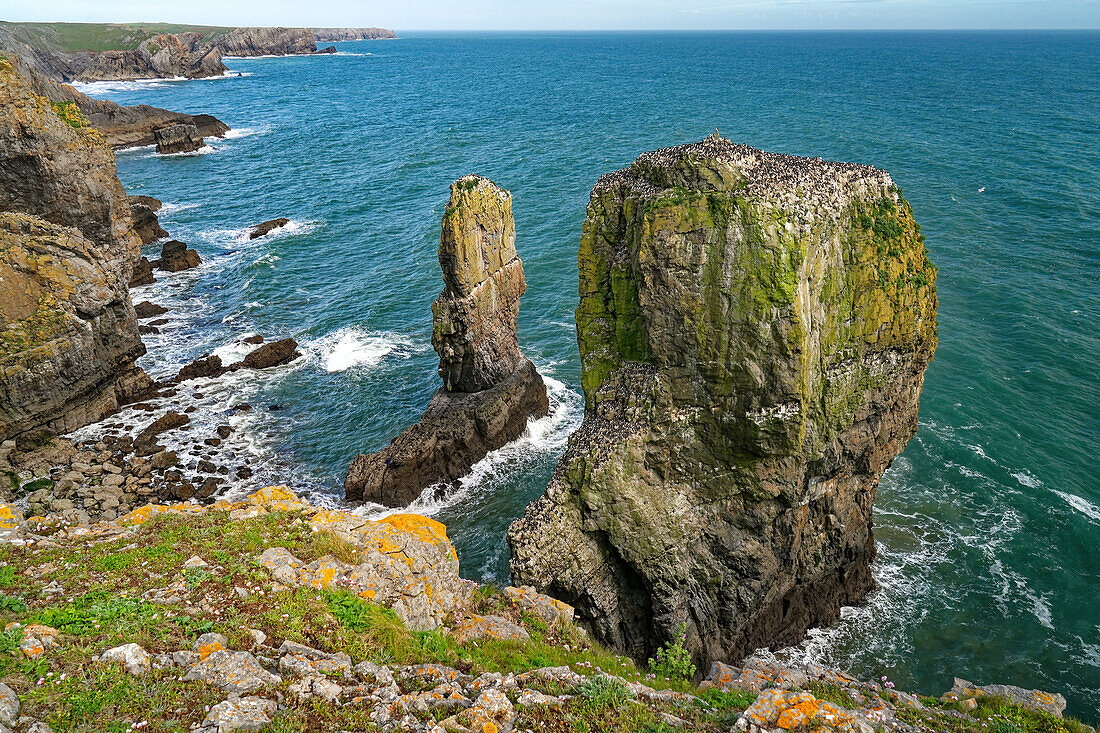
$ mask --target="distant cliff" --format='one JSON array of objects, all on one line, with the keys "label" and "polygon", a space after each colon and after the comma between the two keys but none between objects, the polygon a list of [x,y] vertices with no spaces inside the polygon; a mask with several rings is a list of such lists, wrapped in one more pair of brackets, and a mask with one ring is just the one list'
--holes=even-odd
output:
[{"label": "distant cliff", "polygon": [[[0,23],[0,48],[20,56],[37,73],[55,82],[91,81],[181,77],[198,78],[224,75],[227,70],[222,56],[251,56],[309,54],[317,52],[318,35],[309,28],[249,27],[234,28],[161,24]],[[393,33],[384,29],[325,29],[324,40],[351,40],[394,37]]]},{"label": "distant cliff", "polygon": [[132,267],[140,256],[141,242],[133,230],[129,202],[115,172],[115,159],[110,149],[72,103],[53,103],[36,93],[8,60],[0,60],[0,438],[43,427],[56,432],[68,431],[103,417],[149,383],[134,361],[144,353],[127,287]]},{"label": "distant cliff", "polygon": [[318,42],[332,42],[366,40],[373,40],[396,39],[394,31],[382,28],[369,27],[371,28],[318,28],[312,29]]},{"label": "distant cliff", "polygon": [[580,246],[580,304],[575,312],[587,411],[546,491],[509,530],[513,577],[574,605],[600,639],[642,660],[686,630],[685,642],[702,669],[713,660],[737,660],[758,647],[796,643],[810,626],[827,623],[874,587],[869,566],[875,552],[870,520],[880,476],[914,434],[924,373],[937,343],[935,274],[909,206],[887,173],[870,167],[766,153],[714,136],[702,142],[642,154],[630,168],[601,177],[592,191]]}]

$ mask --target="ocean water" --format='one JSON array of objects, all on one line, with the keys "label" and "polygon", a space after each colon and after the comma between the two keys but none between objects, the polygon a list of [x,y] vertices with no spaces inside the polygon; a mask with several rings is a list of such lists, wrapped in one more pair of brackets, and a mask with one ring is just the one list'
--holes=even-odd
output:
[{"label": "ocean water", "polygon": [[[543,489],[581,411],[574,326],[577,245],[589,189],[600,174],[626,165],[641,151],[702,138],[713,131],[763,149],[875,164],[890,171],[911,202],[939,271],[940,346],[926,379],[919,433],[883,479],[875,512],[878,592],[787,655],[847,668],[863,678],[887,675],[902,688],[940,694],[956,675],[981,683],[1006,682],[1064,692],[1074,715],[1100,723],[1100,289],[1100,37],[1093,33],[751,33],[742,34],[522,34],[412,35],[396,41],[343,43],[335,56],[231,60],[232,76],[210,80],[94,84],[84,89],[95,96],[219,116],[235,129],[196,155],[157,157],[150,148],[119,153],[119,173],[128,190],[164,199],[163,226],[199,250],[206,264],[135,292],[173,308],[163,334],[148,338],[147,370],[161,376],[208,350],[232,355],[248,333],[298,338],[304,358],[269,375],[236,375],[231,383],[203,388],[197,421],[218,422],[227,408],[245,400],[258,409],[235,415],[236,445],[261,467],[254,483],[284,482],[326,501],[339,501],[344,469],[355,452],[376,450],[417,418],[438,384],[430,341],[430,303],[442,286],[436,258],[439,224],[451,180],[476,171],[512,190],[520,250],[530,286],[521,308],[521,345],[548,378],[554,409],[522,439],[491,456],[450,497],[415,507],[447,523],[467,577],[506,581],[505,527]],[[246,241],[245,227],[276,216],[289,216],[293,225],[268,238]]]}]

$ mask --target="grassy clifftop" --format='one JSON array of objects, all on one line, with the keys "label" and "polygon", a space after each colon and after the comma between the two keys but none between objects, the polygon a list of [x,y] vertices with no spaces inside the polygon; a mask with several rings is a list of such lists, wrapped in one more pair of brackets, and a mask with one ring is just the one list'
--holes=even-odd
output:
[{"label": "grassy clifftop", "polygon": [[0,25],[28,44],[56,52],[65,52],[123,50],[137,48],[143,41],[160,34],[198,33],[205,39],[227,32],[232,28],[226,27],[163,23],[16,23],[2,22]]}]

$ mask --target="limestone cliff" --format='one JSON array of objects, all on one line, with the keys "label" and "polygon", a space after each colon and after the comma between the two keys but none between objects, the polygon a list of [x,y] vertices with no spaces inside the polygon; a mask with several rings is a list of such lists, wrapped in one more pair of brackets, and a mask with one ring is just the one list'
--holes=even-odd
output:
[{"label": "limestone cliff", "polygon": [[105,416],[149,382],[133,361],[144,352],[126,285],[142,244],[133,230],[128,199],[117,178],[113,154],[73,105],[55,105],[35,94],[7,61],[0,60],[0,213],[0,258],[0,437],[42,427],[61,433]]},{"label": "limestone cliff", "polygon": [[375,27],[365,28],[317,28],[313,29],[317,41],[322,42],[395,39],[396,35],[393,30]]},{"label": "limestone cliff", "polygon": [[713,660],[736,660],[757,647],[796,642],[809,626],[826,623],[872,588],[872,508],[880,476],[914,433],[923,377],[936,345],[936,277],[910,209],[888,174],[870,167],[766,153],[713,136],[700,143],[643,153],[628,169],[602,176],[592,191],[580,246],[580,303],[576,314],[586,412],[547,490],[509,530],[513,577],[574,605],[599,638],[641,660],[686,624],[688,645],[703,670]]},{"label": "limestone cliff", "polygon": [[439,256],[446,286],[432,306],[434,320],[432,343],[440,357],[439,373],[445,383],[433,398],[420,422],[402,433],[387,447],[376,454],[356,456],[345,480],[345,497],[400,507],[413,501],[428,485],[450,483],[465,475],[476,461],[524,433],[529,418],[545,415],[549,407],[544,382],[519,349],[516,333],[519,301],[527,286],[516,248],[511,194],[483,177],[467,176],[455,182],[443,217]]},{"label": "limestone cliff", "polygon": [[130,266],[140,257],[141,241],[133,231],[128,199],[117,177],[114,155],[98,132],[91,128],[74,103],[53,103],[39,95],[8,61],[0,60],[0,211],[24,212],[60,225],[77,227],[93,244],[101,247],[110,267],[128,279]]}]

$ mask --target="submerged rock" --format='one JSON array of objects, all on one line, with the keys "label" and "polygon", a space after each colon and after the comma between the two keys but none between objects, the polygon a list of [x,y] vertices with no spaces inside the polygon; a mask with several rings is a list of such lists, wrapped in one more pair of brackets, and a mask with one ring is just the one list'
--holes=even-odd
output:
[{"label": "submerged rock", "polygon": [[288,224],[290,220],[284,216],[276,219],[266,221],[252,228],[249,234],[249,239],[255,239],[266,235],[275,229],[280,228]]},{"label": "submerged rock", "polygon": [[179,123],[155,129],[153,132],[156,145],[156,152],[162,154],[171,154],[197,151],[204,146],[204,140],[196,125],[188,123]]},{"label": "submerged rock", "polygon": [[857,602],[873,587],[871,514],[879,478],[916,430],[919,393],[937,341],[935,274],[908,205],[887,173],[870,167],[765,153],[715,136],[699,143],[644,153],[630,168],[603,176],[593,188],[580,246],[580,303],[576,314],[586,412],[546,492],[509,529],[512,577],[574,605],[600,640],[643,660],[686,625],[686,644],[702,669],[715,660],[736,660],[760,646],[795,644],[809,627],[835,620],[841,605]]},{"label": "submerged rock", "polygon": [[378,502],[389,506],[406,506],[428,486],[456,481],[489,452],[522,435],[530,418],[546,415],[548,406],[545,384],[535,368],[519,350],[516,331],[520,298],[526,289],[522,264],[515,248],[515,232],[510,193],[484,178],[469,175],[452,184],[450,199],[443,218],[439,257],[446,287],[432,306],[434,319],[432,343],[440,357],[439,373],[445,384],[432,399],[420,422],[406,430],[380,452],[354,458],[344,484],[347,499]]},{"label": "submerged rock", "polygon": [[249,353],[240,361],[230,367],[232,369],[246,368],[253,369],[265,369],[286,364],[301,355],[297,348],[297,342],[292,338],[285,338],[264,344]]}]

